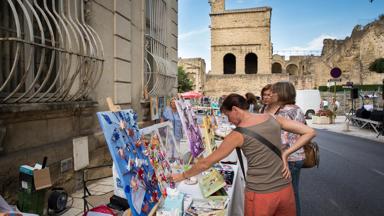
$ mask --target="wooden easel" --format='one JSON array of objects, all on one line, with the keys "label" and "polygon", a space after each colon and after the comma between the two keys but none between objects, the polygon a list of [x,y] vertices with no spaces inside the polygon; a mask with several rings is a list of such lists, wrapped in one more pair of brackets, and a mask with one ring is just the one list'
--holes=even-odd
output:
[{"label": "wooden easel", "polygon": [[122,110],[120,109],[122,108],[118,105],[114,105],[112,98],[108,97],[106,98],[107,104],[108,106],[110,111],[115,112]]}]

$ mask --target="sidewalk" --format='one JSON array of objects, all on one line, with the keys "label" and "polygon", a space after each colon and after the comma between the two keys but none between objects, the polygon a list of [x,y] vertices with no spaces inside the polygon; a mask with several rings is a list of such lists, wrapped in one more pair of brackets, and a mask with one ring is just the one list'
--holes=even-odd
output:
[{"label": "sidewalk", "polygon": [[[335,120],[335,124],[313,124],[311,120],[307,120],[308,125],[316,129],[321,129],[352,136],[359,137],[376,141],[384,143],[384,136],[377,137],[376,133],[369,129],[361,129],[352,125],[349,125],[349,131],[345,132],[346,126],[345,116],[337,116]],[[112,196],[113,190],[113,181],[111,177],[94,182],[88,187],[90,191],[93,195],[101,195],[98,200],[97,204],[107,204],[109,201],[109,197]],[[83,200],[82,198],[83,194],[83,190],[80,190],[70,196],[74,200],[69,210],[62,215],[65,216],[71,216],[75,215],[78,216],[83,215]],[[70,204],[73,200],[69,200],[68,203]]]},{"label": "sidewalk", "polygon": [[383,142],[384,144],[384,136],[381,136],[377,137],[377,135],[373,130],[361,128],[349,124],[349,131],[345,131],[347,122],[345,121],[346,117],[344,116],[337,116],[335,120],[335,124],[314,124],[313,125],[312,120],[307,120],[308,125],[316,129],[322,129],[338,133],[341,133],[347,135],[359,137],[372,140],[374,141]]}]

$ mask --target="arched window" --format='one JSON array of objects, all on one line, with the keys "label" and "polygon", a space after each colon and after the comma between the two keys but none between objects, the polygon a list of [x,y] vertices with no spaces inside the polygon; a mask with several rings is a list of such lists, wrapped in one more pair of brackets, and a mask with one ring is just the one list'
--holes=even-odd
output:
[{"label": "arched window", "polygon": [[224,74],[235,74],[236,72],[236,58],[233,54],[229,53],[225,55],[223,59],[224,70]]},{"label": "arched window", "polygon": [[245,73],[248,74],[256,74],[258,69],[258,58],[256,54],[252,53],[248,53],[245,57]]},{"label": "arched window", "polygon": [[287,73],[290,75],[298,75],[298,71],[299,69],[297,65],[293,64],[289,64],[286,69]]},{"label": "arched window", "polygon": [[272,73],[282,73],[282,67],[280,63],[275,62],[275,63],[272,64]]}]

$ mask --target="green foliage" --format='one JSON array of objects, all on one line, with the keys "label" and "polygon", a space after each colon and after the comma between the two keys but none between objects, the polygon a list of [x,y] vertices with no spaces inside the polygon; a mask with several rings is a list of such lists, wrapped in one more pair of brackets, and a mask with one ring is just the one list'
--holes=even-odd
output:
[{"label": "green foliage", "polygon": [[373,71],[377,73],[384,73],[384,58],[379,58],[377,59],[370,64],[369,69],[371,71]]},{"label": "green foliage", "polygon": [[186,73],[183,67],[178,67],[178,92],[181,93],[186,92],[192,90],[193,85],[192,81],[188,78]]}]

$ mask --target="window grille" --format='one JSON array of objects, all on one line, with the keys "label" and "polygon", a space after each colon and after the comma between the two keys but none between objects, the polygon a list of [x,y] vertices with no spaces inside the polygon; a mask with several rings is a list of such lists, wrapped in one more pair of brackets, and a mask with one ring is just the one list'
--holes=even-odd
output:
[{"label": "window grille", "polygon": [[104,56],[103,46],[100,38],[93,28],[86,24],[84,14],[84,0],[1,0],[0,5],[0,91],[0,103],[40,103],[85,100],[100,80],[104,64],[103,56]]},{"label": "window grille", "polygon": [[174,86],[176,79],[177,67],[172,65],[172,62],[168,59],[167,52],[167,23],[168,19],[167,10],[167,6],[164,0],[146,0],[146,24],[145,47],[145,66],[144,79],[145,83],[144,87],[147,94],[151,96],[167,96]]}]

